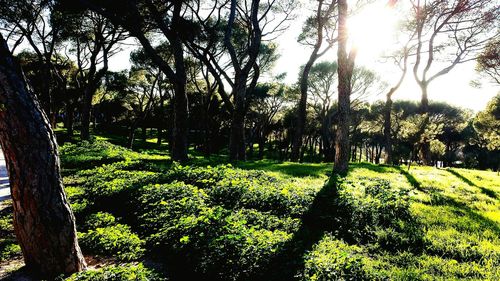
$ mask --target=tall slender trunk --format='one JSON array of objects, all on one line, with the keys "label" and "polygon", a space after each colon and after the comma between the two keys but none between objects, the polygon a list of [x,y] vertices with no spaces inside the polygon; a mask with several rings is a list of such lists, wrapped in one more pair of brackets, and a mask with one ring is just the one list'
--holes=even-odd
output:
[{"label": "tall slender trunk", "polygon": [[392,146],[392,142],[391,129],[392,125],[391,114],[393,102],[391,98],[392,92],[391,90],[387,95],[386,104],[385,102],[384,111],[384,128],[385,150],[385,164],[389,165],[393,164],[392,155],[393,151]]},{"label": "tall slender trunk", "polygon": [[83,100],[81,116],[81,139],[84,140],[89,140],[90,138],[90,125],[91,113],[92,101],[95,90],[95,87],[92,85],[87,85],[87,86],[84,91],[84,95]]},{"label": "tall slender trunk", "polygon": [[332,47],[332,42],[320,53],[320,49],[322,46],[324,37],[323,32],[325,21],[333,12],[332,8],[335,4],[333,0],[325,14],[323,8],[324,0],[318,0],[318,4],[315,17],[316,23],[316,29],[315,31],[317,36],[315,44],[307,62],[302,72],[300,79],[300,89],[301,95],[298,108],[297,117],[297,122],[294,135],[292,141],[291,161],[298,161],[302,145],[302,141],[307,114],[308,77],[311,69],[316,60],[323,55]]},{"label": "tall slender trunk", "polygon": [[68,103],[66,106],[66,122],[65,126],[66,126],[67,135],[70,137],[72,137],[74,132],[74,106],[72,103]]},{"label": "tall slender trunk", "polygon": [[[429,111],[428,90],[428,85],[425,83],[421,83],[420,85],[422,93],[420,108],[421,115],[422,114],[426,114],[426,117],[424,121],[424,125],[422,126],[427,126],[430,121],[428,115]],[[427,166],[432,165],[431,157],[430,144],[430,140],[428,139],[424,139],[423,141],[422,139],[421,150],[421,158],[423,165]]]},{"label": "tall slender trunk", "polygon": [[301,95],[298,107],[297,116],[297,120],[292,142],[292,148],[290,157],[291,161],[295,162],[299,160],[300,153],[302,146],[303,133],[306,121],[307,115],[307,103],[308,83],[308,79],[311,68],[317,58],[317,53],[321,44],[320,44],[315,47],[308,61],[304,67],[300,81],[300,87]]},{"label": "tall slender trunk", "polygon": [[174,107],[174,126],[173,130],[172,143],[172,155],[174,160],[184,162],[188,160],[187,151],[188,153],[188,141],[187,137],[188,133],[188,100],[186,91],[185,86],[187,81],[183,80],[185,81],[175,86]]},{"label": "tall slender trunk", "polygon": [[339,36],[337,57],[338,55],[338,111],[337,113],[338,123],[336,135],[335,150],[336,151],[333,171],[337,174],[344,175],[348,172],[349,150],[349,125],[351,85],[352,72],[354,67],[354,62],[356,54],[354,49],[348,55],[347,48],[348,30],[347,26],[348,8],[347,0],[338,0],[338,19],[339,25],[338,30]]},{"label": "tall slender trunk", "polygon": [[127,148],[132,149],[133,147],[135,136],[135,132],[137,127],[137,123],[135,120],[131,125],[129,129],[128,139],[127,144]]},{"label": "tall slender trunk", "polygon": [[57,144],[47,116],[29,91],[19,68],[14,62],[5,42],[0,34],[0,103],[4,107],[0,111],[0,143],[5,155],[9,175],[14,211],[14,230],[22,251],[26,266],[44,278],[54,278],[61,274],[69,274],[85,269],[86,265],[77,241],[75,220],[63,188]]}]

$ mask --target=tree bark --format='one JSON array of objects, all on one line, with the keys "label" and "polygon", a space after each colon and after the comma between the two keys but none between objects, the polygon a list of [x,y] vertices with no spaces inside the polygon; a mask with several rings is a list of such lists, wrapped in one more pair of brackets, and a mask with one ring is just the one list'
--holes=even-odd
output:
[{"label": "tree bark", "polygon": [[338,76],[339,80],[338,89],[338,111],[337,115],[338,121],[338,125],[336,134],[335,151],[335,160],[333,172],[337,174],[344,175],[348,173],[349,149],[349,126],[351,83],[352,75],[356,53],[354,49],[348,54],[347,49],[348,30],[347,29],[348,5],[346,0],[339,0],[338,3],[339,40],[337,56],[338,56]]},{"label": "tree bark", "polygon": [[78,245],[74,217],[66,198],[62,183],[57,145],[54,134],[51,128],[47,117],[29,90],[20,69],[16,66],[4,40],[0,34],[0,142],[5,155],[9,175],[14,211],[14,229],[22,250],[26,266],[44,278],[53,278],[61,274],[69,274],[85,269],[86,265],[82,254]]},{"label": "tree bark", "polygon": [[235,87],[234,93],[235,103],[235,109],[232,113],[232,119],[230,137],[230,161],[236,161],[240,160],[242,161],[246,160],[245,147],[245,130],[244,126],[245,122],[246,108],[245,104],[246,86],[245,82],[247,77],[243,77],[237,80]]}]

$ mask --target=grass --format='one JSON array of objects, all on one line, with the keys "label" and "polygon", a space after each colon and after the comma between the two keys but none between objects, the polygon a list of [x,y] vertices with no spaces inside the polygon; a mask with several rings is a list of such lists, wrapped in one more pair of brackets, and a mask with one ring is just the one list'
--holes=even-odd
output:
[{"label": "grass", "polygon": [[[193,154],[187,166],[174,165],[163,149],[157,150],[152,142],[134,152],[109,143],[123,141],[100,137],[95,143],[65,144],[61,150],[67,194],[76,214],[78,227],[84,238],[84,251],[119,260],[125,252],[127,259],[137,262],[162,264],[163,276],[172,280],[194,278],[229,280],[430,280],[452,279],[500,280],[500,176],[494,172],[451,168],[442,169],[415,166],[410,169],[366,163],[352,163],[346,178],[330,178],[332,163],[296,163],[265,160],[242,162],[228,165],[225,157],[216,155],[208,158]],[[116,268],[111,267],[95,274],[112,275]],[[129,257],[130,249],[140,249],[141,255]],[[2,233],[11,233],[12,229],[2,226]],[[3,215],[4,226],[10,220]],[[117,231],[105,232],[106,227]]]}]

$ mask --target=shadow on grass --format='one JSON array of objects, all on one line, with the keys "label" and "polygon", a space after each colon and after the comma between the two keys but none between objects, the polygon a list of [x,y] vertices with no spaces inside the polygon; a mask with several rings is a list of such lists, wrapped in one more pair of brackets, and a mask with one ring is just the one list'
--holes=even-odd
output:
[{"label": "shadow on grass", "polygon": [[297,177],[313,177],[317,178],[324,177],[325,175],[329,176],[333,165],[329,163],[315,164],[317,163],[303,163],[281,162],[277,162],[266,160],[260,160],[262,161],[248,162],[238,162],[235,166],[242,169],[249,169],[247,170],[255,169],[274,172],[279,172],[290,176]]},{"label": "shadow on grass", "polygon": [[248,279],[251,280],[293,280],[297,273],[303,272],[305,265],[304,254],[313,249],[313,246],[321,240],[326,232],[333,232],[336,227],[335,218],[338,212],[338,207],[335,201],[338,196],[338,179],[331,178],[317,194],[312,204],[308,210],[303,216],[301,226],[291,239],[283,246],[265,268]]},{"label": "shadow on grass", "polygon": [[493,231],[500,237],[500,227],[498,223],[480,214],[466,204],[462,202],[460,202],[453,198],[449,196],[444,195],[439,192],[431,192],[431,205],[446,205],[451,206],[464,212],[468,216],[474,220],[479,222],[485,228],[487,228]]},{"label": "shadow on grass", "polygon": [[[431,205],[448,205],[461,210],[465,212],[466,215],[470,217],[474,220],[480,222],[483,226],[492,230],[498,235],[500,235],[500,228],[497,222],[485,217],[474,210],[466,204],[462,202],[460,202],[453,198],[445,195],[438,191],[430,191],[422,188],[420,182],[412,175],[408,171],[401,167],[397,166],[396,168],[399,172],[405,176],[408,181],[412,186],[420,191],[427,193],[431,195]],[[458,172],[448,169],[445,170],[456,176],[468,184],[480,188],[484,192],[485,188],[479,187],[466,178],[461,175]],[[492,192],[491,190],[485,189],[488,191]]]},{"label": "shadow on grass", "polygon": [[408,171],[403,168],[399,166],[394,166],[395,169],[401,173],[405,177],[412,187],[413,187],[418,190],[423,191],[424,191],[419,181],[411,174]]},{"label": "shadow on grass", "polygon": [[363,162],[359,163],[352,163],[350,164],[352,169],[360,169],[358,168],[366,169],[379,173],[394,172],[394,168],[396,168],[397,167],[386,165],[382,165],[374,164],[366,162]]},{"label": "shadow on grass", "polygon": [[20,258],[15,260],[14,260],[9,264],[4,264],[7,268],[10,267],[12,268],[12,271],[10,271],[4,275],[0,275],[0,279],[4,281],[33,281],[40,280],[40,278],[26,267],[25,265],[24,267],[24,261]]},{"label": "shadow on grass", "polygon": [[490,197],[490,198],[497,199],[498,201],[499,198],[496,192],[492,190],[479,186],[478,186],[475,184],[470,180],[461,174],[457,171],[452,169],[446,169],[444,170],[453,175],[459,179],[463,182],[471,186],[472,186],[476,187],[480,189],[482,193]]}]

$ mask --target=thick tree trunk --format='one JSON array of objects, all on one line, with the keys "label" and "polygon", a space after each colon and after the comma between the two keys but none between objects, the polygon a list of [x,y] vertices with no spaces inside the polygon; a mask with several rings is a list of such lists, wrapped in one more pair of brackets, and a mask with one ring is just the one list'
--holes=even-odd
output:
[{"label": "thick tree trunk", "polygon": [[246,160],[245,147],[245,132],[244,128],[246,111],[245,101],[246,89],[246,76],[244,77],[240,77],[236,79],[236,83],[233,95],[235,99],[235,108],[232,114],[232,119],[230,136],[229,155],[231,161]]},{"label": "thick tree trunk", "polygon": [[53,278],[61,274],[68,274],[85,269],[86,265],[77,242],[75,223],[74,217],[66,198],[60,173],[59,159],[55,137],[48,120],[37,101],[33,100],[33,96],[29,91],[18,67],[14,65],[14,61],[7,48],[5,41],[0,35],[0,103],[3,107],[0,111],[0,142],[5,154],[9,175],[14,211],[14,229],[22,250],[26,266],[44,278]]},{"label": "thick tree trunk", "polygon": [[347,25],[348,5],[346,0],[338,0],[339,43],[337,57],[338,55],[338,77],[339,81],[338,88],[338,114],[337,112],[338,123],[336,135],[335,150],[336,152],[333,172],[337,174],[344,175],[348,172],[349,150],[349,126],[351,83],[352,72],[354,66],[355,52],[347,53],[347,44],[348,34]]}]

